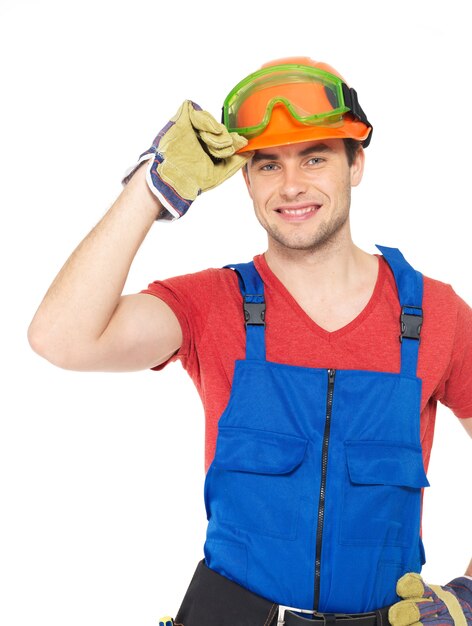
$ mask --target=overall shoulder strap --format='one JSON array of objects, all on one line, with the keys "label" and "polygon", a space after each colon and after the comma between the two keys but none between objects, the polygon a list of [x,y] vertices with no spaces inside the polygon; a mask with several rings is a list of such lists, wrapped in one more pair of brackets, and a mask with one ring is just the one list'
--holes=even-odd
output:
[{"label": "overall shoulder strap", "polygon": [[416,376],[421,327],[423,322],[423,311],[422,307],[423,295],[423,276],[408,263],[398,249],[377,245],[377,247],[389,265],[394,275],[401,309],[400,320],[401,361],[401,373],[410,376]]},{"label": "overall shoulder strap", "polygon": [[236,271],[243,300],[243,311],[246,330],[246,359],[266,360],[265,341],[265,314],[266,308],[264,296],[264,284],[252,261],[247,263],[230,264],[223,267]]}]

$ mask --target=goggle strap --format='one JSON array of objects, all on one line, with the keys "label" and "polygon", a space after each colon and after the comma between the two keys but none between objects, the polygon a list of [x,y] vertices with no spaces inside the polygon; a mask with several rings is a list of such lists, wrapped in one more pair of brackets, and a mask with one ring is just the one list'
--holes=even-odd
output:
[{"label": "goggle strap", "polygon": [[354,88],[349,88],[343,81],[342,88],[345,105],[349,108],[351,113],[358,119],[369,127],[370,127],[371,131],[366,139],[362,142],[364,147],[368,146],[370,142],[373,128],[366,116],[358,101],[357,93]]},{"label": "goggle strap", "polygon": [[362,122],[370,127],[372,126],[368,121],[366,116],[358,101],[357,93],[354,88],[350,88],[344,83],[342,83],[342,88],[345,105],[348,107],[353,115]]}]

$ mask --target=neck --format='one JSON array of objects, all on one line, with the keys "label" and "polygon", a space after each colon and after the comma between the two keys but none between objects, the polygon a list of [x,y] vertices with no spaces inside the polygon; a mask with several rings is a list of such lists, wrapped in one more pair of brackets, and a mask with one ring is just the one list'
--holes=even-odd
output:
[{"label": "neck", "polygon": [[343,240],[330,241],[319,247],[308,250],[296,250],[284,247],[270,238],[268,249],[264,256],[270,268],[282,282],[298,282],[308,280],[311,284],[314,280],[320,289],[325,286],[331,290],[336,283],[345,283],[352,274],[359,271],[367,263],[373,263],[372,255],[368,254],[356,246],[350,237]]},{"label": "neck", "polygon": [[270,239],[268,249],[264,254],[267,264],[280,281],[293,293],[311,292],[315,289],[318,297],[328,293],[333,297],[348,292],[366,281],[370,282],[377,272],[377,259],[356,246],[348,237],[345,241],[334,241],[313,250],[296,250],[283,247]]}]

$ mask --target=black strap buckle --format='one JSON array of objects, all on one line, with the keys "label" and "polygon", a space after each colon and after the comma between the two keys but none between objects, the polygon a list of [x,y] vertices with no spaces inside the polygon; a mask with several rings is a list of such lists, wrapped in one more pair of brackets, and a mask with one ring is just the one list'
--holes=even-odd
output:
[{"label": "black strap buckle", "polygon": [[265,302],[250,302],[244,301],[243,306],[244,311],[245,323],[246,327],[249,325],[261,325],[265,326],[265,316],[266,306]]},{"label": "black strap buckle", "polygon": [[[402,342],[403,338],[420,340],[420,333],[423,321],[423,311],[421,307],[409,306],[407,305],[402,307],[400,319],[401,329],[400,342]],[[406,312],[407,308],[409,310],[415,310],[419,313],[414,313]]]}]

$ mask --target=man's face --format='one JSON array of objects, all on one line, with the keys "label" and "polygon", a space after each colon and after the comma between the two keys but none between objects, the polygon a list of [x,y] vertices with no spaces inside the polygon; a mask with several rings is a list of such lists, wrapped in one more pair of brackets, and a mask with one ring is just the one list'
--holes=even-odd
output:
[{"label": "man's face", "polygon": [[256,217],[267,232],[270,244],[296,250],[314,250],[337,238],[344,232],[349,232],[350,189],[361,181],[364,161],[363,149],[359,150],[352,166],[348,165],[347,157],[342,139],[327,139],[258,150],[243,171],[247,186],[254,205]]}]

